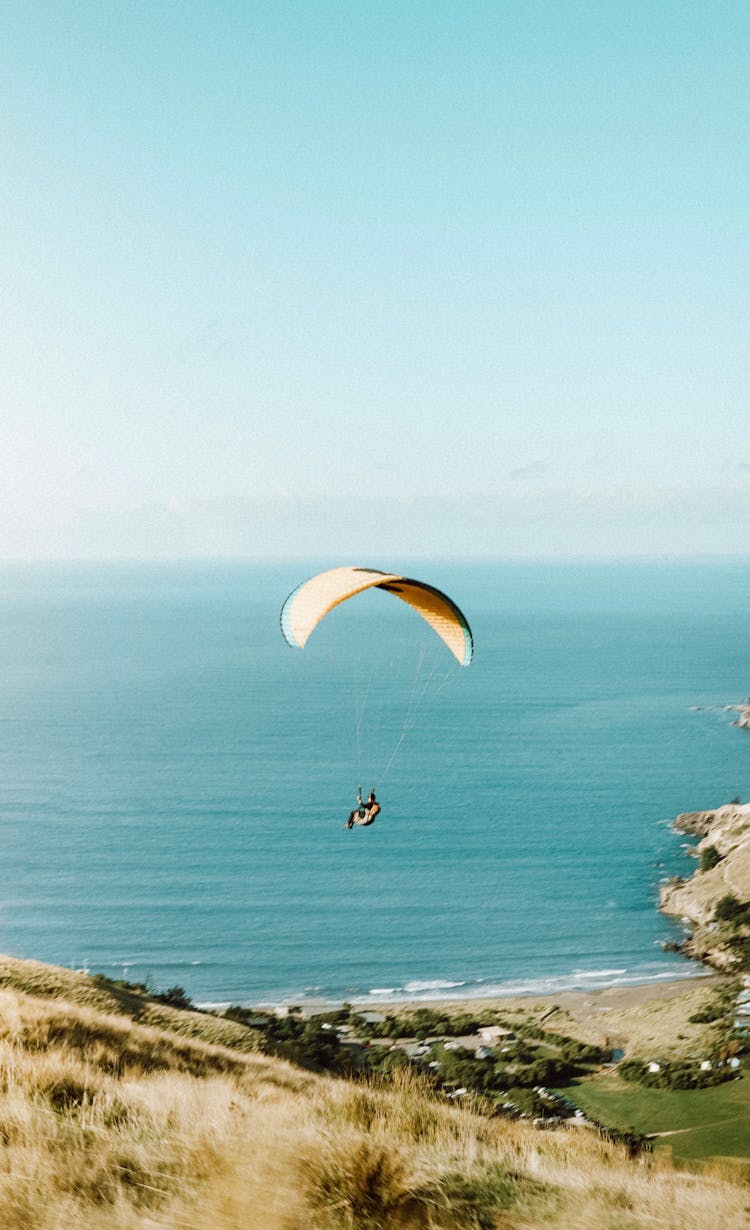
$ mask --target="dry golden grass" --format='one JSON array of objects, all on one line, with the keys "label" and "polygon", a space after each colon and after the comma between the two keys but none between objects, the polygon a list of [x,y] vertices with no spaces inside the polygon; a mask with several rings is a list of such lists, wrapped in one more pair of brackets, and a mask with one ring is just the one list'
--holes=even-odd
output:
[{"label": "dry golden grass", "polygon": [[68,1003],[92,1007],[104,1012],[111,1012],[127,1016],[136,1021],[167,1029],[171,1032],[246,1051],[257,1050],[257,1037],[253,1031],[230,1020],[198,1012],[179,1010],[155,1001],[146,993],[123,987],[78,971],[0,955],[0,985],[52,1000],[63,999]]},{"label": "dry golden grass", "polygon": [[650,1161],[629,1162],[623,1151],[582,1128],[542,1133],[525,1124],[485,1118],[436,1100],[408,1073],[387,1086],[323,1079],[264,1056],[242,1053],[159,1029],[89,1005],[39,997],[8,989],[0,991],[0,1225],[3,1230],[493,1230],[540,1230],[553,1227],[598,1230],[746,1230],[749,1190],[723,1172],[692,1176]]}]

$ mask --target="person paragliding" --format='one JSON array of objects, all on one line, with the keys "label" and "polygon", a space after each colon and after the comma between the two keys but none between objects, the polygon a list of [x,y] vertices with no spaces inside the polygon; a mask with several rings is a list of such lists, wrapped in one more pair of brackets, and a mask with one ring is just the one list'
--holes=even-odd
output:
[{"label": "person paragliding", "polygon": [[382,809],[376,799],[374,787],[372,788],[366,801],[362,800],[362,790],[361,785],[358,789],[357,800],[358,806],[351,811],[345,827],[350,829],[356,824],[363,826],[371,825]]},{"label": "person paragliding", "polygon": [[[450,597],[430,584],[396,573],[358,566],[343,566],[319,573],[295,588],[284,603],[280,615],[281,634],[290,646],[302,649],[317,626],[335,607],[368,590],[376,590],[392,595],[408,606],[428,624],[462,667],[469,667],[473,656],[473,638],[468,622],[462,612]],[[351,829],[356,825],[367,826],[372,824],[381,810],[373,788],[365,801],[359,786],[357,797],[357,807],[351,811],[344,827]],[[407,729],[406,719],[386,768],[386,773],[403,740]],[[359,755],[359,725],[357,731],[357,746]]]}]

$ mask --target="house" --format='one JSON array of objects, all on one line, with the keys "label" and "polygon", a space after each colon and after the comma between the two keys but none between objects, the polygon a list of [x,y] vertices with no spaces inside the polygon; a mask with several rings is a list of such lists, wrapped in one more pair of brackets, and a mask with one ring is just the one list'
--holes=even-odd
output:
[{"label": "house", "polygon": [[516,1036],[512,1030],[500,1026],[494,1025],[479,1028],[477,1033],[482,1042],[488,1044],[496,1043],[502,1039],[510,1041],[514,1041]]},{"label": "house", "polygon": [[653,1062],[648,1063],[647,1068],[648,1072],[653,1073],[658,1073],[661,1069],[661,1065],[657,1062],[651,1061]]},{"label": "house", "polygon": [[405,1042],[394,1042],[389,1049],[392,1051],[402,1051],[409,1059],[416,1059],[421,1057],[428,1053],[430,1048],[427,1044],[417,1041]]},{"label": "house", "polygon": [[275,1015],[281,1018],[284,1018],[288,1016],[294,1016],[298,1017],[302,1016],[302,1009],[300,1005],[294,1004],[285,1003],[278,1005],[275,1009]]},{"label": "house", "polygon": [[713,1066],[712,1061],[705,1060],[700,1062],[700,1071],[708,1071],[712,1070]]}]

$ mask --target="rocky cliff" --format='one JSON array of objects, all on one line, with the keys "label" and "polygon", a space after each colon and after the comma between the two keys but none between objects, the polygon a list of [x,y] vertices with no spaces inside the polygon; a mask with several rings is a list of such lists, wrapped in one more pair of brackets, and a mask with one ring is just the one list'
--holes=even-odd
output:
[{"label": "rocky cliff", "polygon": [[691,935],[682,946],[686,955],[700,959],[722,970],[737,970],[745,967],[750,946],[750,910],[746,909],[750,903],[750,804],[729,804],[714,810],[679,815],[674,824],[675,831],[701,839],[689,853],[700,860],[700,867],[688,878],[676,877],[661,887],[660,907],[664,913],[680,917],[691,927]]}]

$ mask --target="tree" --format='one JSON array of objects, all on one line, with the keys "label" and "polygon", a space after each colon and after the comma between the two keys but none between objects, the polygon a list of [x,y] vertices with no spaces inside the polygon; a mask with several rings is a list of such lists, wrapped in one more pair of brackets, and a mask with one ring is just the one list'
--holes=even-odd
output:
[{"label": "tree", "polygon": [[187,1010],[194,1007],[190,999],[182,987],[175,986],[162,993],[157,994],[153,997],[158,1001],[179,1009]]}]

